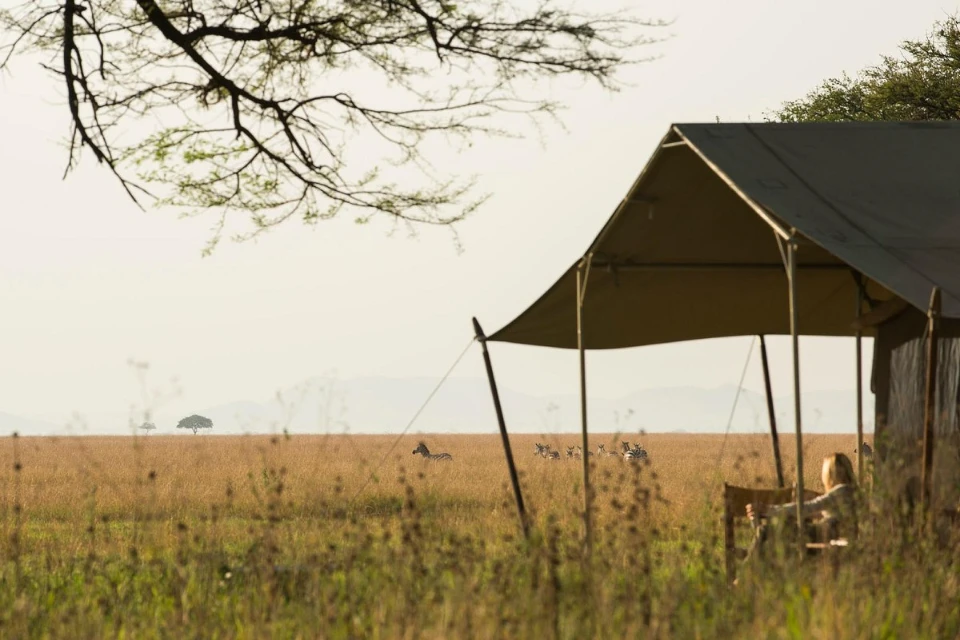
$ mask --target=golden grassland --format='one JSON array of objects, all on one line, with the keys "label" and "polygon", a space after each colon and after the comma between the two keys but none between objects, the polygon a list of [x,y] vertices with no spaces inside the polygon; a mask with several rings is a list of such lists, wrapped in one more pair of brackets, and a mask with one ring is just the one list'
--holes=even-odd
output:
[{"label": "golden grassland", "polygon": [[[809,637],[830,633],[839,637],[929,637],[960,633],[960,590],[955,547],[927,547],[921,564],[911,554],[927,542],[899,536],[900,545],[833,579],[837,587],[818,589],[824,568],[818,564],[784,565],[792,580],[769,573],[731,590],[725,582],[720,542],[721,483],[774,487],[770,438],[762,435],[592,434],[589,443],[618,451],[620,440],[640,441],[651,455],[648,463],[630,463],[617,458],[592,458],[596,541],[591,555],[582,547],[582,464],[576,459],[547,460],[533,455],[536,441],[561,450],[579,443],[579,435],[515,435],[511,441],[533,527],[532,542],[522,541],[499,435],[434,434],[422,436],[194,436],[7,438],[0,440],[4,592],[0,593],[0,635],[22,636],[255,637],[657,637],[692,636]],[[838,450],[854,458],[854,435],[805,435],[805,483],[819,491],[819,460]],[[780,439],[788,485],[793,483],[795,440],[787,434]],[[451,452],[453,462],[429,461],[410,453],[421,439],[435,452]],[[891,543],[887,524],[876,524],[878,545]]]},{"label": "golden grassland", "polygon": [[[264,511],[264,489],[273,475],[282,476],[283,498],[278,507],[288,519],[308,518],[331,505],[349,511],[401,500],[404,494],[400,478],[409,478],[419,494],[430,495],[450,507],[441,515],[454,528],[481,517],[485,526],[497,532],[516,527],[515,510],[500,436],[436,434],[427,436],[347,435],[315,436],[158,436],[138,437],[26,438],[0,440],[0,458],[13,462],[16,457],[22,470],[15,474],[13,464],[6,464],[0,474],[4,505],[9,509],[18,490],[25,520],[68,524],[82,514],[124,522],[138,509],[152,519],[170,522],[209,515],[214,508],[239,518],[255,518]],[[620,450],[620,440],[641,441],[650,454],[649,477],[663,498],[651,515],[664,526],[679,526],[701,516],[705,508],[718,507],[722,481],[749,486],[775,486],[770,438],[762,435],[707,435],[649,434],[644,437],[591,434],[591,450],[603,442],[608,450]],[[581,442],[577,434],[555,436],[514,435],[511,442],[526,502],[533,513],[553,512],[576,518],[582,503],[580,461],[573,459],[548,460],[534,456],[534,443],[542,442],[562,451]],[[809,435],[804,438],[807,485],[819,489],[819,459],[835,451],[847,452],[853,459],[854,435]],[[601,496],[616,486],[627,492],[623,475],[630,470],[620,458],[594,458],[594,481]],[[795,481],[794,438],[781,435],[781,446],[788,485]],[[435,452],[449,452],[455,457],[452,463],[431,462],[410,453],[421,439]],[[605,515],[603,502],[597,505],[598,517]]]}]

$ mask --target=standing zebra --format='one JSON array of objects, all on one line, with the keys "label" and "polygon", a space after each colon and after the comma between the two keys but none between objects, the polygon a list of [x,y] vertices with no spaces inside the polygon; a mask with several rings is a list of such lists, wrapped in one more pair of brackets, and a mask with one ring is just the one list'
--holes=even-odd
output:
[{"label": "standing zebra", "polygon": [[416,449],[413,450],[412,454],[421,454],[424,458],[432,460],[452,460],[453,458],[451,454],[447,453],[431,454],[425,443],[421,441]]}]

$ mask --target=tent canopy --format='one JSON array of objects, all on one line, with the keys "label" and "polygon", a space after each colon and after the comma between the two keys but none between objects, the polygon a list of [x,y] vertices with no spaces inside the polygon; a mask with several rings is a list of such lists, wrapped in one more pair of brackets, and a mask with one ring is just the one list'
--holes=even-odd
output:
[{"label": "tent canopy", "polygon": [[577,268],[585,266],[584,341],[586,349],[610,349],[707,338],[763,334],[789,334],[788,293],[782,241],[793,236],[797,242],[799,332],[804,335],[845,336],[853,334],[858,286],[862,286],[870,302],[902,301],[925,311],[934,285],[942,288],[944,317],[960,317],[960,123],[884,123],[716,124],[673,124],[622,202],[586,252],[542,297],[489,340],[576,349]]}]

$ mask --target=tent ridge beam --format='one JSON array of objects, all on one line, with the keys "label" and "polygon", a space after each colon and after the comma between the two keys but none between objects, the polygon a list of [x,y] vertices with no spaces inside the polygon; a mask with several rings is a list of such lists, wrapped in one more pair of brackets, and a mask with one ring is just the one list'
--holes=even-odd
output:
[{"label": "tent ridge beam", "polygon": [[679,138],[687,143],[688,147],[696,153],[704,163],[708,167],[762,219],[784,240],[790,239],[792,235],[783,224],[768,212],[765,207],[757,202],[752,198],[714,162],[707,157],[697,146],[690,141],[676,125],[670,128]]},{"label": "tent ridge beam", "polygon": [[[623,212],[631,197],[633,197],[646,176],[647,176],[649,167],[654,163],[662,151],[662,145],[675,131],[675,127],[671,127],[670,131],[665,135],[660,144],[655,150],[648,163],[634,181],[627,193],[627,197],[622,200],[605,226],[601,230],[590,247],[590,252],[601,246],[617,220]],[[677,134],[680,139],[686,140],[686,138]]]}]

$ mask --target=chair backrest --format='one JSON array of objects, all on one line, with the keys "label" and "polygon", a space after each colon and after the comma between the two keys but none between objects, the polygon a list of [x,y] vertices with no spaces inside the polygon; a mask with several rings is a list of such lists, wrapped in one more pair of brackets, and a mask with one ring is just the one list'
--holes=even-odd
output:
[{"label": "chair backrest", "polygon": [[[750,504],[771,506],[789,503],[794,501],[796,493],[794,487],[771,489],[760,489],[735,486],[724,483],[724,541],[726,569],[728,580],[732,581],[735,577],[736,565],[735,523],[736,519],[746,519],[746,505]],[[804,489],[804,499],[809,500],[818,496],[819,492]]]}]

